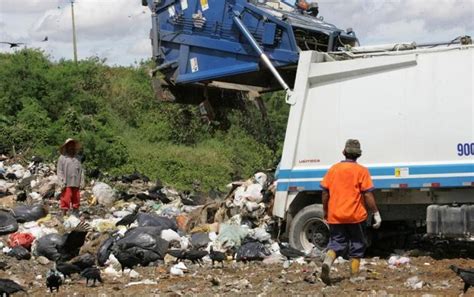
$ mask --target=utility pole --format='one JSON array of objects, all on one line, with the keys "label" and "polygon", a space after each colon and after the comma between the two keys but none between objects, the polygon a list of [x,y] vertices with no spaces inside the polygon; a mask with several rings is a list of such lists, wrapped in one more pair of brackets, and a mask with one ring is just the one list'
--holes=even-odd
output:
[{"label": "utility pole", "polygon": [[73,48],[74,58],[74,62],[77,63],[77,50],[76,33],[75,23],[74,6],[74,0],[70,0],[71,6],[72,22],[73,40]]}]

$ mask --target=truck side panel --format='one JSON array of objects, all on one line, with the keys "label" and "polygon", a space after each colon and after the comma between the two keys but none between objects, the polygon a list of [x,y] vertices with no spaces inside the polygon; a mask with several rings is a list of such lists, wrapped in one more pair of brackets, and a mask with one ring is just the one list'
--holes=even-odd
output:
[{"label": "truck side panel", "polygon": [[441,51],[416,52],[409,54],[317,63],[314,53],[303,53],[300,62],[307,65],[297,76],[297,84],[306,87],[303,93],[296,89],[297,102],[290,110],[290,121],[298,121],[299,125],[289,122],[278,179],[277,202],[286,200],[288,192],[320,190],[319,183],[329,167],[343,158],[342,151],[346,138],[356,138],[361,141],[363,152],[359,162],[370,169],[377,189],[474,187],[474,103],[473,82],[474,46]]}]

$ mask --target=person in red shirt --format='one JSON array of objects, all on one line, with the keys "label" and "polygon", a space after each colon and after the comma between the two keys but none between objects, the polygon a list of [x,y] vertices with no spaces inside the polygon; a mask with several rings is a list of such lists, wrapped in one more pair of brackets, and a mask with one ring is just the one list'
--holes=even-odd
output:
[{"label": "person in red shirt", "polygon": [[328,171],[321,182],[323,207],[325,219],[329,223],[330,237],[327,253],[322,268],[321,278],[325,284],[330,284],[329,272],[332,265],[337,256],[341,255],[348,249],[351,260],[351,277],[359,273],[360,260],[364,255],[366,244],[365,231],[366,221],[368,216],[366,208],[374,214],[374,223],[373,228],[379,228],[382,220],[377,208],[373,194],[374,186],[368,169],[356,162],[362,153],[359,140],[349,139],[346,143],[343,154],[346,158],[345,160],[332,166]]}]

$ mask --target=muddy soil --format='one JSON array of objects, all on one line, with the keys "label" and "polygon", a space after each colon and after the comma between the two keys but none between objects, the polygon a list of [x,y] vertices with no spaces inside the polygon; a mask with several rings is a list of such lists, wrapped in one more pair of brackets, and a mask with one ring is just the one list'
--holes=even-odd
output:
[{"label": "muddy soil", "polygon": [[[462,292],[463,283],[448,267],[453,264],[465,267],[474,267],[474,259],[454,259],[436,260],[430,257],[424,256],[410,258],[410,263],[394,268],[389,267],[386,259],[368,258],[363,261],[361,276],[354,280],[349,279],[348,263],[336,263],[332,272],[333,286],[327,286],[313,276],[313,271],[320,271],[321,262],[302,264],[293,263],[286,270],[282,264],[245,263],[226,263],[224,268],[213,268],[209,262],[202,267],[188,263],[189,272],[181,277],[169,275],[170,266],[161,265],[154,267],[140,267],[135,269],[140,275],[133,280],[126,275],[114,278],[103,273],[104,283],[93,287],[86,287],[85,280],[76,275],[65,283],[55,295],[60,296],[137,296],[160,295],[168,296],[215,295],[265,295],[280,296],[311,295],[378,296],[393,295],[427,296],[431,295],[444,296],[459,296]],[[30,296],[42,296],[49,293],[45,284],[45,276],[48,269],[52,267],[52,262],[42,265],[35,260],[21,261],[7,257],[0,258],[11,266],[4,271],[0,271],[0,278],[10,278],[25,286]],[[408,278],[418,276],[418,282],[423,281],[422,289],[415,289],[406,284]],[[474,297],[474,287],[464,295]],[[132,284],[145,281],[151,284]]]}]

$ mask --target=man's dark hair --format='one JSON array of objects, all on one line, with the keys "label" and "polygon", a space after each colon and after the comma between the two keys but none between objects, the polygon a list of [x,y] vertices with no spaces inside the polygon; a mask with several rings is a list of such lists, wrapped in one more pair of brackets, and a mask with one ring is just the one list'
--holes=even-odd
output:
[{"label": "man's dark hair", "polygon": [[361,155],[362,154],[351,153],[347,153],[345,150],[343,153],[346,158],[351,160],[356,161]]}]

